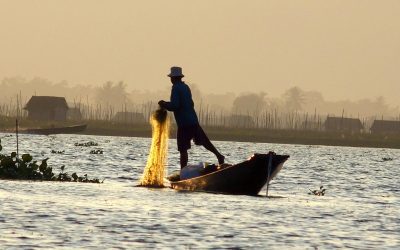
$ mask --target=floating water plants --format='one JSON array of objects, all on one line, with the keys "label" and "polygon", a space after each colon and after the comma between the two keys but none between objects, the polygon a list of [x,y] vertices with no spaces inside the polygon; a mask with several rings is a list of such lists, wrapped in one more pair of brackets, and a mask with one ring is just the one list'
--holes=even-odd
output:
[{"label": "floating water plants", "polygon": [[104,181],[105,180],[101,181],[100,180],[96,178],[94,179],[89,179],[86,173],[82,178],[82,176],[78,176],[75,172],[70,175],[66,172],[64,172],[64,170],[65,166],[61,166],[61,173],[60,173],[57,175],[55,180],[57,181],[78,182],[99,183],[103,183]]},{"label": "floating water plants", "polygon": [[76,143],[73,145],[78,146],[85,147],[98,146],[98,143],[91,141],[83,143]]},{"label": "floating water plants", "polygon": [[309,190],[311,191],[307,194],[313,195],[311,194],[318,196],[324,196],[325,194],[326,189],[322,188],[324,187],[322,186],[321,185],[319,190]]},{"label": "floating water plants", "polygon": [[61,151],[51,150],[51,153],[54,154],[63,154],[66,152],[63,150]]},{"label": "floating water plants", "polygon": [[[47,165],[48,158],[44,159],[39,162],[33,160],[33,157],[29,154],[23,154],[19,159],[16,152],[12,152],[10,156],[4,155],[0,153],[0,179],[23,180],[30,180],[51,181],[74,182],[79,182],[102,183],[99,179],[89,179],[86,174],[82,178],[75,173],[70,175],[66,172],[64,172],[65,166],[61,166],[61,173],[57,174],[53,174],[53,168]],[[0,151],[2,150],[1,141],[0,142]]]},{"label": "floating water plants", "polygon": [[99,149],[94,149],[96,150],[92,150],[91,149],[90,154],[103,154],[103,150]]}]

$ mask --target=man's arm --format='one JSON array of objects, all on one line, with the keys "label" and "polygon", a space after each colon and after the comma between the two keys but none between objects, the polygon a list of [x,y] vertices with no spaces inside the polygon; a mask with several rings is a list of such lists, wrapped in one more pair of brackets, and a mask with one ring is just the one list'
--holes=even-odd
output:
[{"label": "man's arm", "polygon": [[174,88],[173,86],[171,93],[171,98],[170,102],[160,101],[159,104],[161,107],[166,109],[169,111],[175,111],[179,109],[180,103],[180,98],[178,90],[178,88]]}]

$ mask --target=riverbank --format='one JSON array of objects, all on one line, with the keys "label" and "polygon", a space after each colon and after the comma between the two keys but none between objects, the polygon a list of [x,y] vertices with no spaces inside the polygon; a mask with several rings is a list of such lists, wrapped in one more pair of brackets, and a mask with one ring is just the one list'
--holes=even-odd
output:
[{"label": "riverbank", "polygon": [[[203,127],[203,128],[211,140],[250,142],[277,143],[288,144],[320,145],[339,146],[364,147],[381,148],[400,148],[400,135],[355,134],[335,132],[315,131],[282,130],[260,129],[228,128],[224,127]],[[116,136],[139,137],[151,137],[151,126],[148,124],[118,124],[107,121],[87,121],[85,122],[80,122],[88,125],[86,130],[80,133],[90,135]],[[78,122],[35,122],[27,120],[21,120],[19,124],[21,133],[28,128],[60,127],[78,124]],[[15,119],[4,120],[3,118],[0,122],[0,132],[15,132]],[[173,126],[171,132],[171,138],[175,138],[176,130]]]}]

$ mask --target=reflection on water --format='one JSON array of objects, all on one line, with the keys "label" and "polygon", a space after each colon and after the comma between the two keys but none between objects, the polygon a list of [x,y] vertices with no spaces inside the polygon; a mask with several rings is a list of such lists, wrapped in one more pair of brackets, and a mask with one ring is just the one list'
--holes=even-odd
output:
[{"label": "reflection on water", "polygon": [[[398,248],[400,244],[400,185],[398,179],[400,172],[400,150],[271,144],[259,143],[215,142],[216,146],[226,155],[229,163],[239,162],[249,157],[252,153],[273,151],[277,153],[291,155],[281,172],[271,184],[269,193],[273,198],[265,198],[265,189],[257,197],[185,192],[178,192],[169,188],[157,189],[133,187],[138,183],[147,160],[151,139],[69,135],[45,136],[22,135],[20,141],[20,152],[29,153],[40,159],[50,157],[49,163],[58,171],[58,166],[65,165],[67,172],[88,173],[89,177],[106,178],[103,184],[37,182],[0,180],[0,242],[1,248],[51,248],[55,247],[106,248],[162,247],[173,248],[303,248]],[[170,172],[179,169],[179,155],[176,149],[176,140],[170,140],[168,166]],[[194,147],[190,152],[190,162],[214,160],[214,156],[202,148]],[[93,141],[98,143],[104,154],[90,154],[91,148],[74,147],[74,142]],[[7,137],[2,140],[5,152],[11,152],[15,147],[15,138]],[[321,184],[327,189],[325,196],[308,195],[309,189],[318,189]],[[62,154],[52,154],[50,150],[66,151]]]}]

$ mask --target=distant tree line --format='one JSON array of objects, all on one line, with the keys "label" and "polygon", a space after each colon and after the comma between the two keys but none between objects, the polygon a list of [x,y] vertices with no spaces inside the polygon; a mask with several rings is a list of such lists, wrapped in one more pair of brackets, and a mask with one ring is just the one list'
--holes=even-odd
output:
[{"label": "distant tree line", "polygon": [[[197,85],[188,83],[191,87],[192,93],[198,112],[233,113],[231,114],[257,116],[266,112],[315,114],[336,116],[361,117],[376,117],[395,118],[399,117],[400,111],[399,107],[390,107],[382,96],[371,99],[367,98],[355,101],[346,100],[338,101],[327,101],[319,91],[307,91],[295,86],[285,91],[281,96],[273,97],[265,92],[252,92],[236,94],[231,92],[223,94],[208,94],[201,91]],[[122,81],[108,81],[98,85],[87,84],[72,85],[65,81],[53,82],[45,78],[38,77],[31,79],[27,79],[19,77],[3,78],[0,83],[0,104],[12,106],[18,101],[23,106],[32,95],[64,96],[70,105],[102,107],[101,109],[111,108],[115,111],[132,109],[142,105],[148,107],[161,99],[168,99],[170,94],[170,86],[165,86],[160,90],[128,90],[128,85]]]}]

